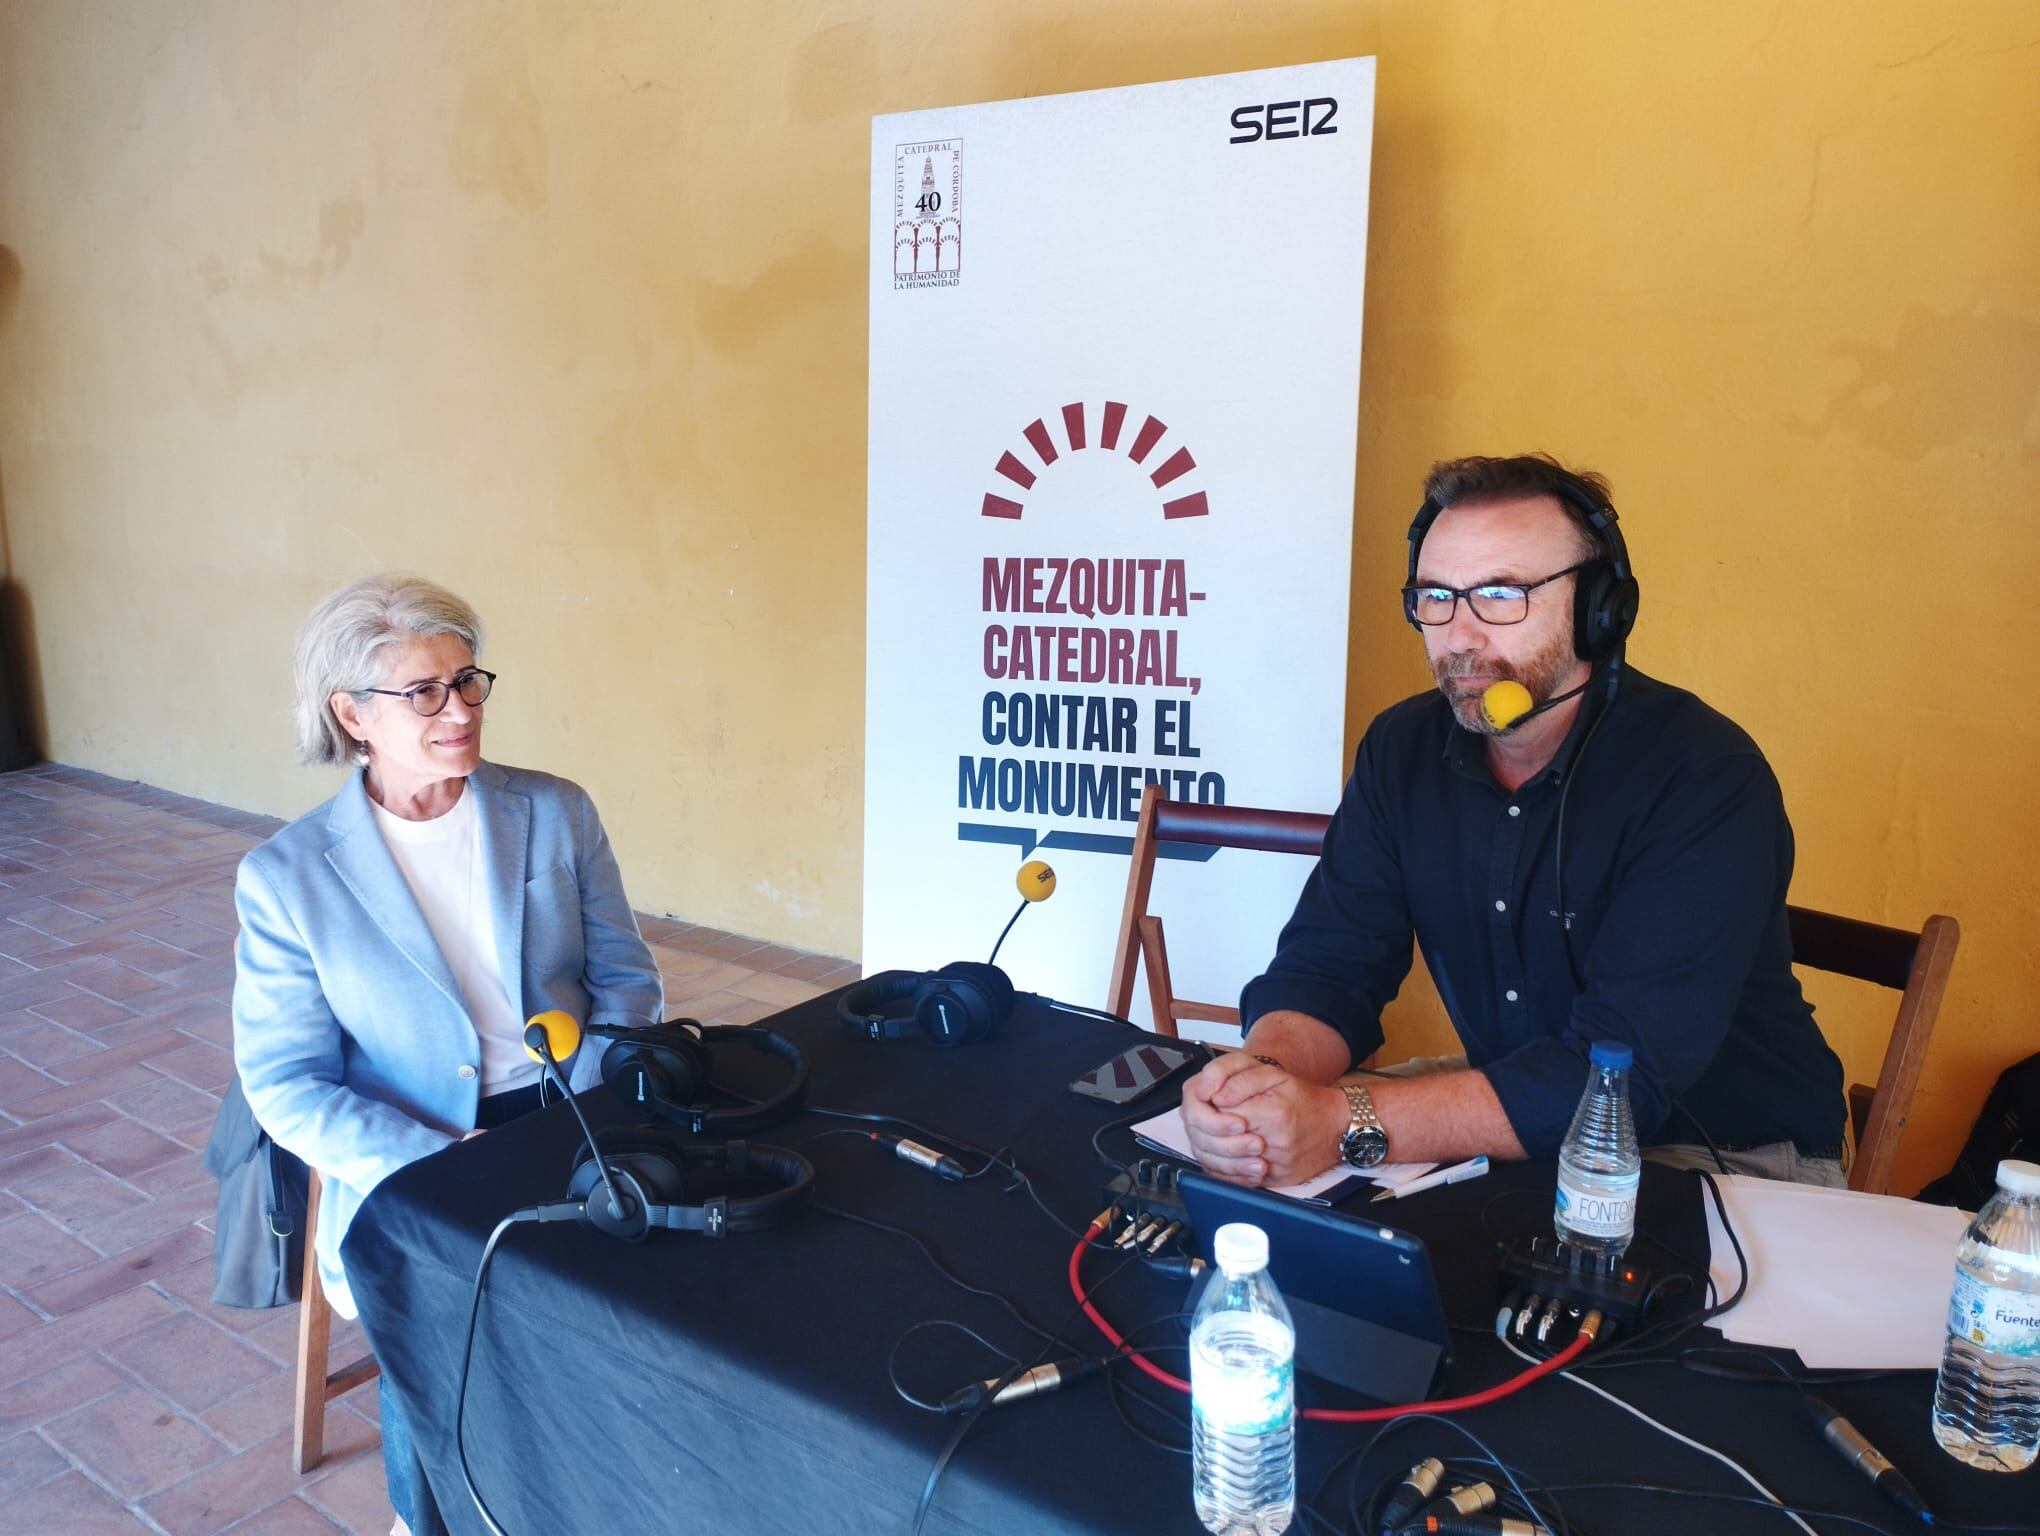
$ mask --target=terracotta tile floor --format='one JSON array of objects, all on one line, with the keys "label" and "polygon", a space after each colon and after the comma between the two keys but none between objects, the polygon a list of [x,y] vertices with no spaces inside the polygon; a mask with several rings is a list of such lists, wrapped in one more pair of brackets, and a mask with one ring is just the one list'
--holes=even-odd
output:
[{"label": "terracotta tile floor", "polygon": [[[0,776],[0,1529],[19,1533],[341,1531],[377,1536],[390,1529],[371,1386],[328,1409],[325,1462],[302,1479],[291,1474],[289,1447],[298,1308],[248,1312],[212,1306],[211,1222],[216,1187],[197,1159],[231,1074],[232,882],[239,857],[280,823],[75,769],[46,765]],[[723,1023],[748,1024],[856,976],[854,964],[667,919],[642,917],[666,980],[668,1009]],[[332,1347],[336,1363],[360,1353],[359,1330],[340,1323]]]}]

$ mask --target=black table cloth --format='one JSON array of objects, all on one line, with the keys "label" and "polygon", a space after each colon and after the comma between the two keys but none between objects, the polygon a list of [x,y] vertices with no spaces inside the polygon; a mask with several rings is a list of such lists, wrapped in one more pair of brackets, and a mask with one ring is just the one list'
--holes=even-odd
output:
[{"label": "black table cloth", "polygon": [[[1003,1294],[1040,1328],[1063,1335],[1051,1358],[1100,1353],[1103,1340],[1075,1311],[1064,1274],[1075,1241],[1000,1174],[954,1184],[896,1159],[847,1121],[806,1113],[753,1139],[801,1149],[817,1166],[814,1206],[782,1230],[717,1239],[668,1232],[625,1244],[569,1223],[516,1227],[501,1242],[486,1284],[467,1392],[465,1445],[477,1485],[510,1535],[711,1531],[757,1536],[905,1533],[933,1462],[960,1421],[910,1408],[887,1381],[895,1345],[914,1323],[953,1318],[1024,1361],[1043,1349],[999,1304],[950,1286],[908,1239],[857,1223],[857,1216],[907,1229],[968,1283]],[[357,1219],[344,1256],[372,1345],[411,1421],[434,1492],[452,1532],[484,1530],[464,1486],[452,1436],[461,1347],[477,1263],[491,1227],[513,1208],[562,1199],[581,1135],[564,1104],[404,1168],[375,1191]],[[1067,1082],[1132,1043],[1125,1028],[1027,1003],[995,1040],[956,1049],[844,1039],[827,998],[770,1021],[809,1052],[812,1106],[894,1113],[984,1149],[1009,1148],[1046,1208],[1079,1229],[1107,1203],[1091,1135],[1123,1112],[1068,1092]],[[943,1477],[926,1529],[1000,1536],[1060,1531],[1196,1535],[1188,1462],[1132,1434],[1095,1376],[1057,1393],[983,1414]],[[1592,1373],[1610,1391],[1744,1463],[1781,1498],[1903,1532],[1908,1523],[1820,1442],[1792,1387],[1706,1378],[1666,1361]],[[1441,1396],[1488,1387],[1522,1368],[1491,1336],[1500,1242],[1549,1227],[1552,1168],[1533,1163],[1370,1209],[1429,1244],[1456,1342]],[[1568,1382],[1552,1379],[1459,1418],[1534,1484],[1651,1483],[1755,1497],[1735,1475]],[[1945,1522],[2040,1519],[2040,1480],[1967,1470],[1931,1444],[1929,1372],[1822,1388],[1914,1481]],[[1632,1492],[1562,1494],[1566,1515],[1583,1531],[1770,1533],[1793,1529],[1774,1509]],[[1706,1239],[1698,1177],[1646,1164],[1636,1258],[1666,1271],[1705,1263]],[[1101,1286],[1097,1302],[1122,1330],[1145,1323],[1159,1363],[1187,1375],[1178,1321],[1187,1283],[1132,1267]],[[921,1330],[896,1352],[901,1384],[931,1398],[1005,1369],[998,1356],[946,1328]],[[1471,1446],[1445,1426],[1417,1422],[1393,1429],[1359,1463],[1360,1486],[1372,1488],[1426,1455],[1466,1457]],[[1299,1499],[1377,1428],[1306,1423],[1299,1432]],[[775,1066],[755,1052],[720,1052],[738,1088],[767,1089]],[[640,1123],[642,1116],[604,1088],[583,1101],[597,1127]],[[1304,1377],[1301,1402],[1353,1407],[1358,1401]],[[1188,1404],[1120,1366],[1126,1380],[1182,1415]],[[1182,1444],[1180,1427],[1136,1407],[1135,1422]],[[1348,1488],[1342,1468],[1323,1512],[1339,1521]],[[1085,1268],[1094,1286],[1118,1261],[1094,1253]],[[1133,1155],[1124,1131],[1105,1136],[1108,1153]]]}]

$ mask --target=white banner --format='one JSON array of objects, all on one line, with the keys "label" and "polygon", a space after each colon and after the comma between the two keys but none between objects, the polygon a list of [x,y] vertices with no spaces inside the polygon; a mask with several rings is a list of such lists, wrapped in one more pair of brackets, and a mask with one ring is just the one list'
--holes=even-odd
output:
[{"label": "white banner", "polygon": [[[1141,792],[1158,778],[1172,798],[1328,811],[1341,785],[1348,589],[1374,71],[1368,58],[1104,91],[918,112],[873,120],[864,959],[867,971],[985,958],[1017,900],[1011,877],[1027,856],[1049,859],[1060,875],[1055,898],[1024,916],[999,957],[1020,987],[1102,1006]],[[1207,851],[1160,862],[1152,907],[1165,918],[1178,994],[1227,1004],[1267,960],[1309,864],[1293,856]]]}]

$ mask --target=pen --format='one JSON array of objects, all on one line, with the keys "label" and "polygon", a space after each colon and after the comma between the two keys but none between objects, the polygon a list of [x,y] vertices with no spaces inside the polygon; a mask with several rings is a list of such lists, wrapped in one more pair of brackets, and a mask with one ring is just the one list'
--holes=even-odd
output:
[{"label": "pen", "polygon": [[1401,1197],[1444,1185],[1456,1183],[1485,1175],[1489,1168],[1488,1158],[1483,1154],[1462,1163],[1434,1171],[1400,1185],[1383,1189],[1372,1198],[1374,1202]]}]

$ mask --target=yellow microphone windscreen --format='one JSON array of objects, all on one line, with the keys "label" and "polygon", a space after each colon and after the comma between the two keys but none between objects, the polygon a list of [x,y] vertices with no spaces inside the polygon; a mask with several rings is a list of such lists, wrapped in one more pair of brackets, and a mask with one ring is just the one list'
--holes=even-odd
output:
[{"label": "yellow microphone windscreen", "polygon": [[[543,1029],[555,1063],[564,1061],[575,1052],[580,1042],[582,1032],[577,1020],[562,1010],[548,1010],[532,1017],[527,1023],[527,1032],[534,1026]],[[535,1062],[543,1062],[543,1056],[528,1042],[525,1047],[526,1054]]]},{"label": "yellow microphone windscreen", "polygon": [[1533,709],[1534,702],[1530,693],[1521,683],[1511,679],[1501,679],[1491,685],[1483,692],[1481,706],[1483,715],[1489,725],[1497,730],[1507,730]]},{"label": "yellow microphone windscreen", "polygon": [[1027,902],[1039,902],[1045,900],[1053,894],[1056,886],[1056,875],[1051,866],[1044,861],[1030,860],[1021,866],[1016,876],[1016,888]]}]

